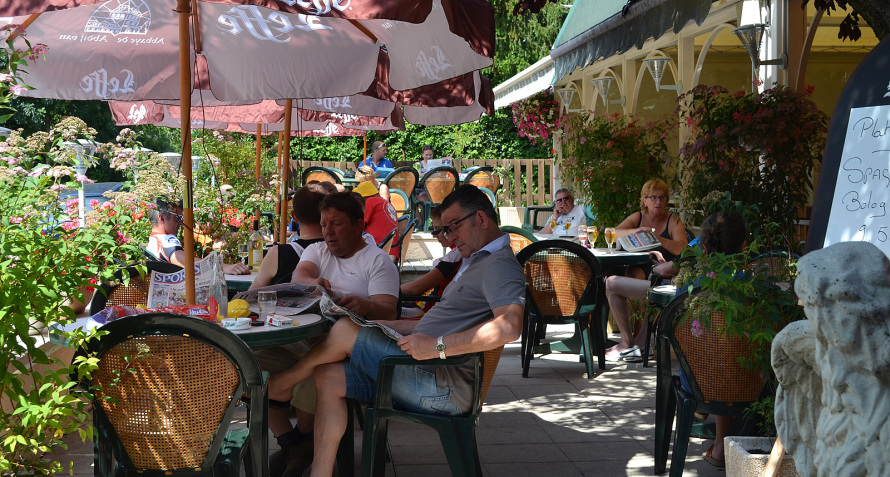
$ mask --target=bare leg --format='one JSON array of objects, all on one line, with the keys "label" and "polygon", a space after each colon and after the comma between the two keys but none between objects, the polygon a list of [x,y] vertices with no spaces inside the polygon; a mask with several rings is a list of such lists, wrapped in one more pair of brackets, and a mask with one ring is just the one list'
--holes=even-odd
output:
[{"label": "bare leg", "polygon": [[715,433],[715,441],[711,453],[712,457],[717,460],[722,460],[725,458],[724,447],[724,437],[727,436],[732,424],[732,416],[719,415],[715,415],[716,430]]},{"label": "bare leg", "polygon": [[319,365],[313,374],[317,390],[317,407],[318,425],[315,429],[314,444],[314,455],[311,473],[312,477],[323,476],[327,477],[332,475],[339,445],[347,426],[346,387],[345,370],[341,363]]},{"label": "bare leg", "polygon": [[634,333],[629,321],[629,316],[627,298],[644,298],[650,282],[644,280],[618,276],[611,276],[606,278],[606,295],[608,303],[619,329],[621,335],[621,339],[619,343],[607,351],[617,350],[622,351],[633,346],[634,342]]},{"label": "bare leg", "polygon": [[347,358],[351,353],[360,328],[348,318],[341,318],[332,328],[328,335],[317,345],[310,350],[303,358],[290,368],[282,372],[271,374],[268,384],[269,399],[286,401],[291,399],[294,385],[311,377],[315,368],[324,364],[340,362]]}]

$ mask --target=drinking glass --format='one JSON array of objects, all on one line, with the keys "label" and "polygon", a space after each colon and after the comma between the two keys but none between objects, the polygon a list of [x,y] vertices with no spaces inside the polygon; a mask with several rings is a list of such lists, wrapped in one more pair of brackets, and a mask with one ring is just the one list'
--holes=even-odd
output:
[{"label": "drinking glass", "polygon": [[277,293],[274,291],[259,291],[257,300],[260,310],[259,317],[264,323],[267,319],[269,314],[275,312],[277,300]]},{"label": "drinking glass", "polygon": [[578,229],[578,237],[580,242],[582,246],[589,246],[587,245],[588,235],[588,229],[586,225],[579,225],[577,231]]},{"label": "drinking glass", "polygon": [[587,228],[589,247],[595,248],[595,243],[597,240],[599,233],[597,226],[588,226]]},{"label": "drinking glass", "polygon": [[556,228],[557,223],[555,219],[554,219],[549,222],[549,226],[552,234],[556,234],[557,233]]},{"label": "drinking glass", "polygon": [[571,227],[572,224],[571,221],[567,221],[563,223],[564,233],[564,235],[568,235],[568,232]]},{"label": "drinking glass", "polygon": [[242,263],[247,264],[247,259],[249,252],[249,248],[248,244],[244,243],[245,244],[239,244],[238,247],[238,254],[240,258]]},{"label": "drinking glass", "polygon": [[608,247],[608,253],[611,254],[613,253],[613,248],[612,248],[616,238],[616,233],[615,228],[611,227],[607,227],[604,231],[604,237]]}]

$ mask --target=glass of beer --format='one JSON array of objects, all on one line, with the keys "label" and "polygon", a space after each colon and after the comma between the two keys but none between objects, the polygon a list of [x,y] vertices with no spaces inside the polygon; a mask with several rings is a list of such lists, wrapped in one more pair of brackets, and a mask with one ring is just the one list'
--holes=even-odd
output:
[{"label": "glass of beer", "polygon": [[588,233],[588,229],[586,225],[579,225],[577,229],[578,237],[580,242],[582,246],[587,246]]},{"label": "glass of beer", "polygon": [[551,229],[551,234],[556,234],[556,228],[557,222],[555,218],[552,218],[549,223],[550,231]]},{"label": "glass of beer", "polygon": [[604,231],[604,237],[608,247],[608,253],[611,254],[613,253],[613,248],[612,248],[616,238],[616,233],[615,228],[611,227],[607,227]]},{"label": "glass of beer", "polygon": [[588,242],[588,246],[591,248],[595,248],[595,243],[597,240],[599,234],[597,226],[587,226]]}]

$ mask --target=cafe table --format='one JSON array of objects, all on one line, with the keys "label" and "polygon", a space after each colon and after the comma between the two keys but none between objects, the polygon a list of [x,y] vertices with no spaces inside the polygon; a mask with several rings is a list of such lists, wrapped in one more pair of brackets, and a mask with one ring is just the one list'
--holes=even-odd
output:
[{"label": "cafe table", "polygon": [[[603,273],[603,280],[606,276],[622,274],[629,268],[651,264],[651,258],[649,252],[631,252],[614,250],[610,255],[607,248],[586,248],[600,263]],[[578,354],[581,347],[581,338],[577,333],[564,340],[536,345],[534,347],[534,353],[546,354],[553,352]],[[600,318],[605,325],[610,311],[605,294],[605,286],[603,282],[598,288],[597,302],[601,304],[601,313]],[[540,240],[560,239],[578,242],[577,236],[562,236],[551,234],[541,234],[537,233],[533,235]]]},{"label": "cafe table", "polygon": [[258,272],[252,272],[248,275],[238,275],[226,274],[225,276],[227,287],[230,292],[240,292],[248,290],[257,276]]}]

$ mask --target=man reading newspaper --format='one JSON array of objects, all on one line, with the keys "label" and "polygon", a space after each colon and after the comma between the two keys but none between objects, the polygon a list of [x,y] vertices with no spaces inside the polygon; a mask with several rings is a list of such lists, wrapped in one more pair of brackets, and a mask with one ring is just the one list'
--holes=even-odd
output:
[{"label": "man reading newspaper", "polygon": [[[369,319],[390,320],[396,317],[396,305],[399,293],[399,274],[395,265],[384,251],[364,241],[362,234],[364,227],[362,203],[358,197],[348,192],[328,194],[320,203],[320,227],[324,241],[306,246],[292,275],[292,282],[323,287],[328,294],[338,298],[336,305]],[[296,382],[290,384],[287,390],[273,399],[291,402],[297,409],[297,429],[293,427],[285,410],[270,408],[269,425],[282,450],[270,456],[270,473],[272,477],[301,475],[312,459],[312,439],[310,433],[313,429],[317,395],[311,379],[294,386]],[[296,362],[304,350],[296,345],[292,350],[269,349],[256,352],[262,369],[274,372],[286,370]]]},{"label": "man reading newspaper", "polygon": [[460,186],[443,201],[442,232],[453,242],[466,259],[440,301],[420,321],[387,321],[388,325],[405,336],[396,341],[374,328],[358,326],[350,319],[340,319],[325,338],[289,370],[271,375],[269,383],[269,399],[287,399],[297,383],[313,378],[317,388],[317,405],[312,476],[332,474],[339,442],[346,428],[347,411],[345,398],[349,397],[367,402],[373,400],[379,361],[387,355],[408,355],[420,360],[429,360],[429,365],[398,368],[393,384],[393,398],[398,405],[413,411],[453,415],[466,414],[471,406],[473,370],[470,365],[460,368],[435,367],[435,359],[493,349],[519,338],[523,321],[524,299],[524,275],[510,247],[509,237],[500,232],[493,207],[487,196],[473,186]]}]

